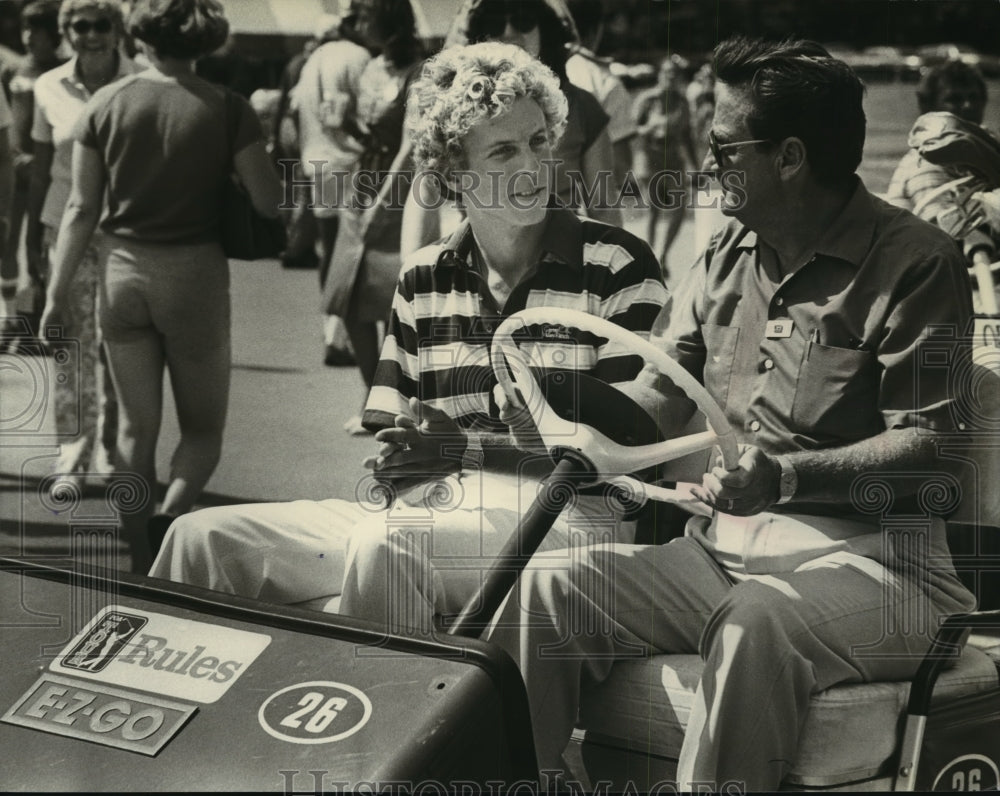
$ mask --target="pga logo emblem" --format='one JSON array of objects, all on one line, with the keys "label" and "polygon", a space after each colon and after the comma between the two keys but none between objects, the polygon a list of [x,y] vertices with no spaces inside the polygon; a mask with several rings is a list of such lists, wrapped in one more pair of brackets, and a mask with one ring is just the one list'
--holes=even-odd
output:
[{"label": "pga logo emblem", "polygon": [[116,611],[109,611],[96,622],[92,626],[63,659],[62,664],[66,668],[89,672],[99,672],[107,668],[117,654],[148,622],[147,617]]}]

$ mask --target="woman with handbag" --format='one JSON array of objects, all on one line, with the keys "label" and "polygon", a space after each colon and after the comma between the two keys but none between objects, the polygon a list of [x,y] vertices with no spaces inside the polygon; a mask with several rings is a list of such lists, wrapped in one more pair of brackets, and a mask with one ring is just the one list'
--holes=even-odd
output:
[{"label": "woman with handbag", "polygon": [[[404,140],[403,129],[407,89],[422,62],[422,51],[416,35],[415,16],[409,0],[354,0],[351,7],[359,37],[379,55],[368,62],[361,76],[354,117],[344,119],[363,144],[355,184],[360,189],[343,203],[335,247],[324,289],[323,310],[344,320],[364,383],[371,389],[380,351],[378,323],[388,317],[400,267],[400,232],[403,202],[409,190],[409,144]],[[349,434],[366,434],[359,414],[344,424]]]},{"label": "woman with handbag", "polygon": [[[131,35],[140,42],[152,68],[98,91],[74,128],[72,187],[54,254],[44,324],[57,322],[66,314],[71,282],[100,219],[100,321],[119,402],[118,468],[138,476],[129,505],[120,507],[121,524],[134,572],[147,570],[151,559],[148,535],[162,534],[172,517],[190,510],[219,461],[228,400],[231,361],[229,271],[222,244],[223,200],[231,172],[237,173],[259,215],[277,219],[282,188],[266,151],[259,122],[249,104],[238,95],[195,76],[194,60],[224,43],[229,27],[218,0],[137,0],[128,24]],[[156,445],[161,422],[163,370],[169,369],[181,436],[174,454],[161,513],[154,518]]]},{"label": "woman with handbag", "polygon": [[[372,56],[356,30],[354,17],[349,15],[341,19],[335,38],[321,45],[309,58],[303,67],[293,93],[301,150],[295,168],[311,186],[303,184],[299,207],[291,212],[308,214],[320,245],[319,274],[320,290],[324,289],[336,240],[341,212],[338,190],[343,176],[354,173],[363,149],[352,133],[354,128],[349,121],[355,116],[355,104],[360,91],[360,78]],[[325,366],[355,365],[345,325],[339,316],[327,314],[324,319]]]}]

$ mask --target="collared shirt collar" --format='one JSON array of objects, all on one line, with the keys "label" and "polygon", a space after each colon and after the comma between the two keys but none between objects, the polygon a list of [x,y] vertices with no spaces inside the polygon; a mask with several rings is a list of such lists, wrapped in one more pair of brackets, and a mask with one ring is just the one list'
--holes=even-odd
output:
[{"label": "collared shirt collar", "polygon": [[[859,178],[855,177],[855,186],[851,198],[827,230],[815,248],[815,253],[836,258],[850,263],[856,267],[860,266],[870,248],[876,229],[876,218],[872,196]],[[756,231],[746,229],[741,241],[737,244],[739,248],[756,249],[759,241]]]},{"label": "collared shirt collar", "polygon": [[[61,78],[64,83],[84,94],[88,94],[87,90],[80,77],[78,71],[79,55],[74,55],[69,61],[57,68],[63,70]],[[141,70],[136,63],[119,50],[117,54],[118,58],[118,67],[112,82]]]},{"label": "collared shirt collar", "polygon": [[[542,240],[542,260],[554,259],[577,269],[583,269],[583,239],[581,219],[569,209],[560,206],[552,209],[548,214]],[[438,259],[439,263],[451,262],[469,264],[474,239],[469,220],[466,217],[444,243]]]}]

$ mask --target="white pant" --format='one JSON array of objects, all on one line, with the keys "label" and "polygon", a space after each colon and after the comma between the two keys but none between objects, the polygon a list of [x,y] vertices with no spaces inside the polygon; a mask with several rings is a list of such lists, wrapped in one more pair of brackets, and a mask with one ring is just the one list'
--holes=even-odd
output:
[{"label": "white pant", "polygon": [[[450,504],[431,512],[424,506],[398,505],[384,517],[366,519],[350,533],[347,564],[340,613],[374,621],[394,632],[432,633],[434,614],[457,614],[483,583],[484,576],[536,497],[539,483],[533,480],[519,484],[514,475],[474,472],[461,478],[461,492]],[[570,562],[564,550],[593,544],[634,541],[635,522],[624,520],[617,505],[599,496],[580,497],[560,514],[539,548],[538,555],[549,561],[551,566],[565,568]]]},{"label": "white pant", "polygon": [[351,529],[369,513],[363,506],[350,501],[332,500],[253,504],[209,508],[180,516],[173,522],[149,574],[153,576],[199,586],[214,590],[282,604],[314,602],[320,607],[339,594],[343,578],[346,544]]},{"label": "white pant", "polygon": [[[176,518],[150,571],[150,575],[280,604],[306,603],[333,613],[344,585],[340,612],[412,629],[425,626],[433,612],[456,612],[475,591],[481,577],[532,502],[538,489],[537,479],[475,470],[413,487],[398,498],[390,509],[340,499],[240,505],[205,509]],[[574,537],[579,544],[634,540],[634,523],[625,521],[601,498],[581,498],[575,507],[565,510],[543,544],[542,550],[564,549]],[[396,575],[400,568],[416,574],[402,583]],[[404,620],[416,610],[420,618],[414,625]],[[391,549],[408,551],[401,559],[388,554]]]}]

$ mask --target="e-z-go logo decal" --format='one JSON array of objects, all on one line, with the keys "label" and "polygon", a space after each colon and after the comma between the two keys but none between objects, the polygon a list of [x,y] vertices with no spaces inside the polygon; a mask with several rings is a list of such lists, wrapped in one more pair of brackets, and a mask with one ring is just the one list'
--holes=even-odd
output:
[{"label": "e-z-go logo decal", "polygon": [[372,711],[371,701],[362,691],[350,685],[329,681],[313,681],[289,686],[271,695],[261,706],[258,712],[259,723],[266,732],[277,739],[296,744],[318,744],[339,741],[356,733],[369,721]]}]

